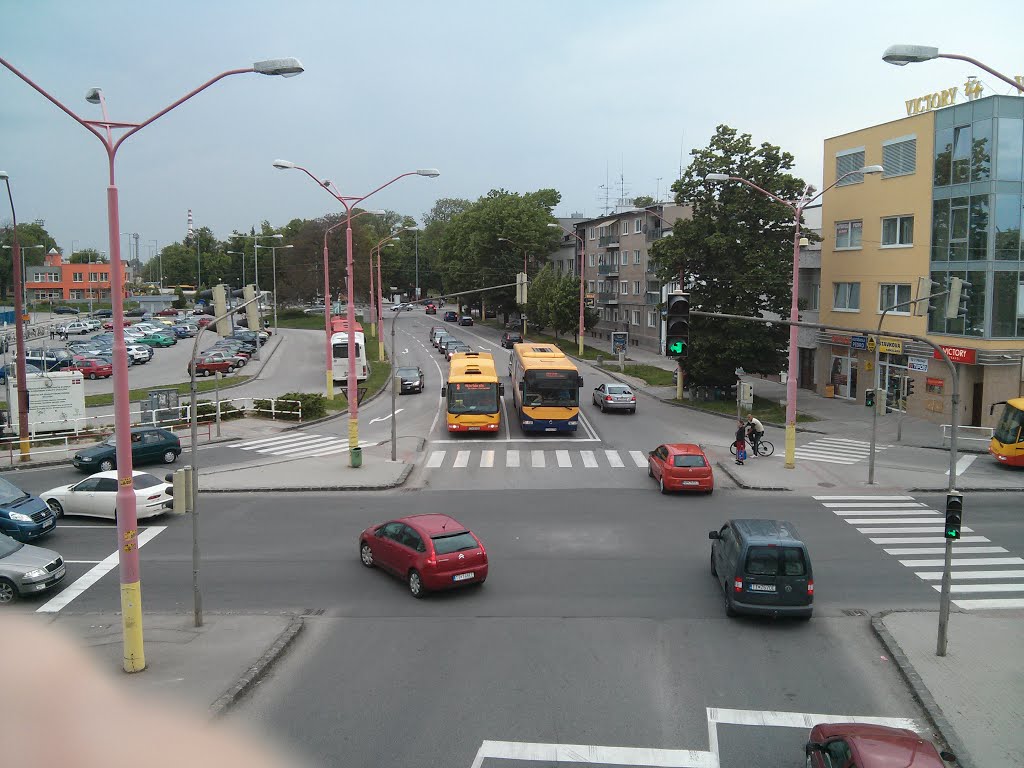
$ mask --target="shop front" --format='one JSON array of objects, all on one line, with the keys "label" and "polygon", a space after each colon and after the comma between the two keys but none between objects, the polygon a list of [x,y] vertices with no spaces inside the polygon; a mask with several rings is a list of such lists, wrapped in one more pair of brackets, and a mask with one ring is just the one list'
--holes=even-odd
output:
[{"label": "shop front", "polygon": [[858,395],[858,384],[859,362],[857,356],[858,347],[851,346],[858,337],[846,336],[832,333],[830,351],[829,372],[825,382],[826,394],[831,393],[832,397],[855,400]]}]

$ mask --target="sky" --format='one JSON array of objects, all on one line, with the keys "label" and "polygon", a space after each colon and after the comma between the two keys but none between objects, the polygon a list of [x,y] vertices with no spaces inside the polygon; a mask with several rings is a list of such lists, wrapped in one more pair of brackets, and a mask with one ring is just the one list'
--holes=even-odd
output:
[{"label": "sky", "polygon": [[[335,183],[345,195],[362,196],[403,172],[432,166],[440,178],[407,177],[375,195],[366,205],[421,218],[439,197],[477,198],[496,188],[519,192],[555,187],[562,195],[556,215],[600,216],[608,199],[649,195],[665,198],[692,148],[704,146],[722,122],[794,154],[797,175],[820,187],[824,138],[906,116],[905,100],[981,78],[987,95],[1010,92],[1007,85],[964,62],[940,60],[898,68],[880,61],[891,43],[934,45],[944,52],[967,54],[1010,76],[1024,74],[1019,4],[1007,0],[879,2],[602,0],[350,1],[167,0],[0,0],[0,55],[81,117],[99,118],[99,108],[83,100],[88,87],[102,87],[113,121],[143,121],[213,76],[267,58],[297,56],[307,71],[293,79],[246,74],[224,79],[128,139],[117,153],[121,232],[139,233],[141,259],[187,234],[187,212],[221,238],[266,220],[275,226],[340,210],[340,205],[301,172],[275,170],[273,159],[288,159]],[[42,220],[65,253],[90,247],[107,253],[106,155],[98,139],[0,66],[0,169],[9,173],[19,221]],[[6,199],[0,198],[0,225],[11,222]]]}]

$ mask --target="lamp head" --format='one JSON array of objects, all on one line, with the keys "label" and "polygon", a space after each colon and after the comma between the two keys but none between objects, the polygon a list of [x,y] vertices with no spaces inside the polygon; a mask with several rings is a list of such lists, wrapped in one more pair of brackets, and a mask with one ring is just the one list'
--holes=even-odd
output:
[{"label": "lamp head", "polygon": [[554,223],[549,223],[545,226],[552,228],[560,229],[562,228],[560,224]]},{"label": "lamp head", "polygon": [[883,54],[882,61],[898,66],[904,66],[910,63],[919,63],[939,57],[938,47],[897,44],[887,48]]},{"label": "lamp head", "polygon": [[87,90],[85,96],[86,101],[93,104],[99,104],[101,100],[101,89],[97,87],[94,87]]},{"label": "lamp head", "polygon": [[434,178],[439,176],[440,174],[439,170],[431,168],[425,169],[418,169],[414,172],[418,175]]},{"label": "lamp head", "polygon": [[869,165],[871,166],[866,166],[860,169],[860,173],[867,174],[876,174],[884,172],[884,167],[880,165]]},{"label": "lamp head", "polygon": [[289,249],[294,248],[294,245],[292,244],[287,244],[289,245],[280,246],[281,249]]},{"label": "lamp head", "polygon": [[292,77],[302,73],[304,69],[299,60],[292,57],[287,58],[273,59],[256,62],[253,65],[253,71],[261,74],[275,76]]},{"label": "lamp head", "polygon": [[732,178],[728,174],[714,173],[705,174],[704,181],[728,181]]},{"label": "lamp head", "polygon": [[269,236],[269,237],[273,239],[283,239],[283,234],[277,233]]},{"label": "lamp head", "polygon": [[291,169],[296,168],[296,164],[292,162],[286,160],[280,159],[275,159],[272,164],[274,168],[279,169]]},{"label": "lamp head", "polygon": [[0,171],[0,180],[8,180],[9,176],[7,172],[5,171]]}]

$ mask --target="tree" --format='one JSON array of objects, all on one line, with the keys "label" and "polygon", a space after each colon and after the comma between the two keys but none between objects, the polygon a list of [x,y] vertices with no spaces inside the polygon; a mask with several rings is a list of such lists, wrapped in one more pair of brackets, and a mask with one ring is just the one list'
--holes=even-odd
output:
[{"label": "tree", "polygon": [[580,285],[579,280],[576,276],[566,273],[558,276],[550,297],[550,306],[548,316],[549,323],[557,339],[561,333],[577,332],[579,324],[579,303],[580,299],[579,290]]},{"label": "tree", "polygon": [[91,263],[95,264],[102,263],[107,263],[107,257],[93,248],[87,248],[75,252],[70,256],[69,263],[75,264],[79,264],[83,263],[87,264]]},{"label": "tree", "polygon": [[654,205],[656,201],[655,201],[653,197],[647,195],[643,195],[637,197],[633,199],[633,206],[637,208],[643,208],[649,206]]},{"label": "tree", "polygon": [[[33,223],[19,223],[17,229],[19,246],[22,250],[22,257],[26,267],[42,265],[46,254],[51,247],[55,247],[55,242],[43,226]],[[8,292],[13,283],[13,228],[8,220],[0,231],[0,247],[0,257],[0,300],[6,301]]]},{"label": "tree", "polygon": [[[786,200],[797,200],[806,187],[803,181],[787,172],[793,167],[794,156],[767,142],[755,147],[749,134],[738,134],[736,129],[720,124],[707,147],[691,151],[692,162],[682,178],[671,186],[677,203],[692,205],[692,218],[675,223],[672,236],[655,242],[651,254],[665,283],[683,278],[683,289],[690,292],[690,309],[707,312],[759,316],[788,316],[791,294],[793,219],[792,210],[742,183],[705,182],[706,173],[723,173],[743,177]],[[732,383],[737,366],[753,373],[776,373],[783,367],[786,358],[788,327],[694,317],[690,324],[690,343],[685,368],[694,382],[713,384]]]},{"label": "tree", "polygon": [[528,288],[527,303],[525,309],[529,321],[539,327],[545,328],[551,325],[552,315],[551,316],[552,305],[557,287],[558,278],[551,264],[547,264],[530,282]]}]

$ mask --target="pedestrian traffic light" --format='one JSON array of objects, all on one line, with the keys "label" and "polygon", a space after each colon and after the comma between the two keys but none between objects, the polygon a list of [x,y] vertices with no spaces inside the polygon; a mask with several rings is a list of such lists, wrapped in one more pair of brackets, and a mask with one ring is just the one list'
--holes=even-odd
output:
[{"label": "pedestrian traffic light", "polygon": [[946,507],[946,516],[944,534],[945,538],[951,541],[960,539],[963,510],[963,494],[957,491],[952,491],[947,494]]},{"label": "pedestrian traffic light", "polygon": [[865,406],[869,408],[874,408],[876,403],[875,394],[875,390],[869,389],[865,391]]},{"label": "pedestrian traffic light", "polygon": [[665,356],[686,359],[688,351],[689,317],[690,311],[689,294],[679,292],[671,294],[667,297],[666,316],[667,328],[665,344]]},{"label": "pedestrian traffic light", "polygon": [[905,387],[905,397],[908,397],[914,393],[914,379],[907,377]]}]

